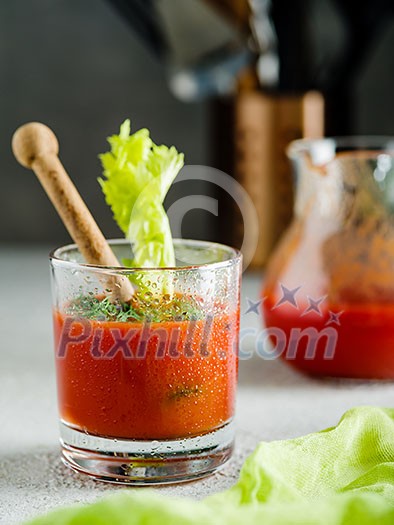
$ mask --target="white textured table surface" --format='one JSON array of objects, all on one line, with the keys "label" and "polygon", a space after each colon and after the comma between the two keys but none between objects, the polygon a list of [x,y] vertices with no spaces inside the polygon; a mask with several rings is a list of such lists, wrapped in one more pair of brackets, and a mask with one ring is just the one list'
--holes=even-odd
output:
[{"label": "white textured table surface", "polygon": [[[13,248],[0,248],[0,433],[0,523],[10,525],[19,523],[48,509],[76,502],[91,501],[110,491],[126,489],[98,483],[67,470],[59,461],[56,403],[50,308],[49,273],[46,249],[25,250]],[[235,481],[242,462],[258,441],[289,438],[321,429],[335,424],[343,412],[352,406],[364,404],[394,406],[394,385],[390,383],[373,383],[315,380],[299,375],[278,361],[266,361],[256,357],[240,362],[240,374],[237,415],[238,439],[235,457],[220,473],[201,481],[158,489],[162,492],[199,498],[230,486]],[[260,284],[260,277],[249,275],[244,277],[242,327],[260,328],[260,318],[254,313],[246,313],[246,297],[257,301]],[[253,348],[253,336],[244,341]]]}]

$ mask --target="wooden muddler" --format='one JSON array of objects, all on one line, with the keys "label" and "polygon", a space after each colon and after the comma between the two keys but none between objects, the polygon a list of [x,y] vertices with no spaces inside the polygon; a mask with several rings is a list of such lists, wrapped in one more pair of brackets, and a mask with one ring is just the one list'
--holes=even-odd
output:
[{"label": "wooden muddler", "polygon": [[[41,123],[33,122],[24,125],[17,129],[12,140],[13,153],[20,164],[34,171],[61,218],[65,226],[88,264],[107,266],[120,266],[119,262],[64,168],[58,157],[59,147],[58,141],[51,129]],[[130,301],[133,293],[132,285],[126,277],[120,276],[111,276],[108,280],[114,296],[124,302]]]}]

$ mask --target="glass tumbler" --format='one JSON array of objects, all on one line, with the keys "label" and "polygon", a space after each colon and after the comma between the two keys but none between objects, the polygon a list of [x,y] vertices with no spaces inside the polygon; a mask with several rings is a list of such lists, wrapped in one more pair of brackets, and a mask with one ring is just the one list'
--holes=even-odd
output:
[{"label": "glass tumbler", "polygon": [[288,155],[293,164],[295,176],[296,194],[293,221],[281,240],[269,263],[263,288],[265,323],[277,352],[288,363],[309,374],[371,379],[394,379],[394,137],[348,137],[295,141],[288,147]]},{"label": "glass tumbler", "polygon": [[[199,241],[175,240],[176,268],[139,268],[94,266],[85,264],[75,244],[54,250],[50,257],[52,279],[54,332],[62,459],[67,466],[103,481],[131,484],[152,484],[185,481],[210,474],[226,462],[232,452],[234,437],[233,422],[238,364],[238,352],[241,255],[234,249],[218,244]],[[134,289],[131,301],[128,305],[115,296],[120,279],[129,279]],[[108,241],[119,261],[132,258],[130,244],[123,240]]]}]

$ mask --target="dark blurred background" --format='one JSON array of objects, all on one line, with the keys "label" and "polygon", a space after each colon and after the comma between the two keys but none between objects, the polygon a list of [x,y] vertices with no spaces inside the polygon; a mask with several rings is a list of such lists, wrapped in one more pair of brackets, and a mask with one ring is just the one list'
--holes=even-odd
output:
[{"label": "dark blurred background", "polygon": [[[220,117],[212,97],[186,102],[178,100],[168,87],[169,62],[155,57],[110,2],[103,0],[1,0],[0,5],[0,121],[1,131],[0,242],[25,243],[37,242],[58,245],[70,239],[34,175],[17,164],[10,151],[11,134],[21,124],[31,120],[41,121],[53,128],[59,138],[61,159],[106,235],[117,236],[118,232],[96,181],[101,172],[97,154],[106,150],[106,136],[117,131],[119,124],[127,117],[131,118],[133,128],[148,127],[156,142],[176,145],[184,153],[188,164],[217,164],[220,168],[227,164],[217,160],[216,144]],[[354,109],[349,129],[353,134],[394,134],[394,20],[387,17],[354,79],[351,94]],[[335,2],[313,0],[309,4],[313,12],[308,22],[320,36],[320,46],[326,46],[329,53],[346,41],[346,28],[336,12]],[[210,218],[206,212],[190,211],[185,222],[183,235],[187,237],[212,237]],[[192,14],[198,0],[167,0],[167,6],[172,2],[171,17],[177,17],[177,5],[189,3]],[[176,191],[191,192],[190,187]],[[201,192],[204,185],[192,190]],[[186,39],[200,38],[189,34]]]},{"label": "dark blurred background", "polygon": [[56,132],[60,145],[60,157],[99,224],[108,236],[120,235],[96,180],[101,173],[97,154],[107,150],[106,136],[117,133],[120,124],[127,117],[131,118],[133,130],[148,127],[155,142],[173,145],[185,153],[188,164],[203,164],[207,162],[207,104],[203,102],[185,104],[180,102],[168,91],[165,66],[151,55],[111,5],[104,0],[19,0],[13,1],[1,0],[0,5],[0,92],[1,138],[0,241],[21,242],[44,242],[58,245],[69,240],[69,236],[33,173],[18,165],[12,155],[10,143],[13,132],[19,125],[32,120],[44,122]]}]

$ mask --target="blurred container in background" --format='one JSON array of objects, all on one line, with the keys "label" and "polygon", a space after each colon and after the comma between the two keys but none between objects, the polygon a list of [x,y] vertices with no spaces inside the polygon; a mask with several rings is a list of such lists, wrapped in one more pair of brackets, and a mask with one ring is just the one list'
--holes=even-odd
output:
[{"label": "blurred container in background", "polygon": [[394,379],[394,137],[349,137],[337,139],[303,140],[293,142],[288,149],[297,179],[294,219],[276,248],[267,269],[263,292],[265,325],[274,332],[273,343],[283,359],[295,367],[310,374],[375,379]]}]

